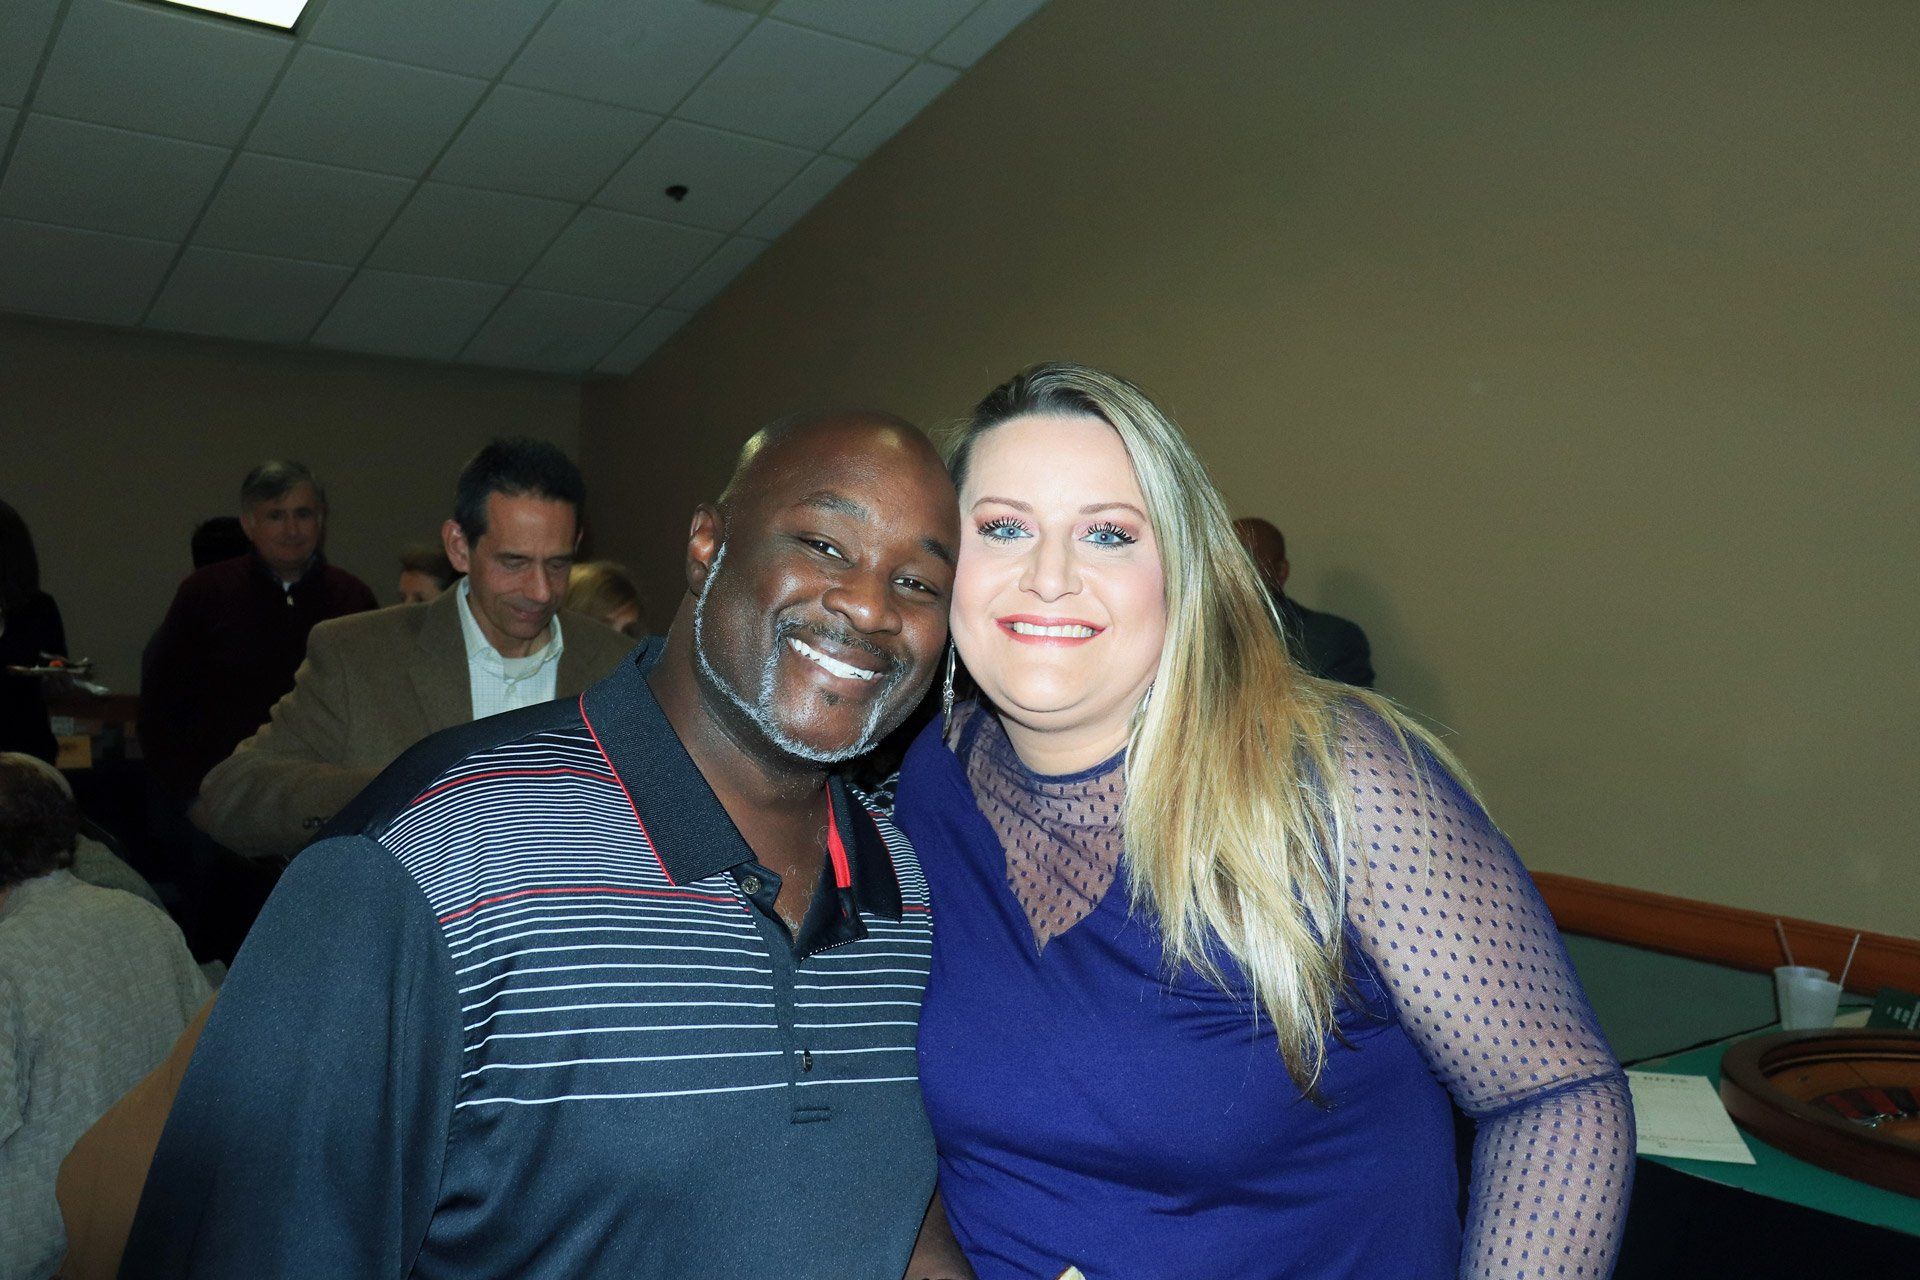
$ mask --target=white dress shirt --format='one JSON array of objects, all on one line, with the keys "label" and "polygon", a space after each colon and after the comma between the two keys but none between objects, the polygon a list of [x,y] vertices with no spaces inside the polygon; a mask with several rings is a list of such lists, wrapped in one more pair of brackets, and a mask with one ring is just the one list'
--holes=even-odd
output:
[{"label": "white dress shirt", "polygon": [[549,622],[549,637],[544,646],[524,658],[503,657],[483,633],[473,613],[469,580],[463,576],[459,583],[460,604],[459,613],[466,648],[473,716],[474,720],[551,700],[556,696],[557,665],[564,648],[561,624],[557,615]]}]

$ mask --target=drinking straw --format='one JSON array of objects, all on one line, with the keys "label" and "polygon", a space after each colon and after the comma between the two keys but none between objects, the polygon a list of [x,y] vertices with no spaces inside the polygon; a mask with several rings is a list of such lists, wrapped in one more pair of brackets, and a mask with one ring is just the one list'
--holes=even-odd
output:
[{"label": "drinking straw", "polygon": [[1847,977],[1862,935],[1857,931],[1855,936],[1842,972],[1837,984],[1844,990]]},{"label": "drinking straw", "polygon": [[1797,966],[1785,934],[1782,922],[1776,917],[1773,922],[1776,934],[1786,958],[1788,966]]}]

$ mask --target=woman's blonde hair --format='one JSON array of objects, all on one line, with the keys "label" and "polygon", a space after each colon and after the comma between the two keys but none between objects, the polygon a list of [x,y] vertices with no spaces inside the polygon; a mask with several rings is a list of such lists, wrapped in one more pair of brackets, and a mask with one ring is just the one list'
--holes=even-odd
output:
[{"label": "woman's blonde hair", "polygon": [[1132,382],[1085,365],[1051,363],[1031,367],[988,394],[947,442],[955,487],[964,488],[972,448],[983,434],[1012,419],[1030,415],[1091,416],[1114,428],[1129,455],[1160,550],[1166,585],[1167,637],[1149,694],[1134,719],[1127,752],[1124,839],[1132,902],[1155,915],[1170,968],[1188,967],[1225,987],[1219,949],[1237,964],[1273,1027],[1286,1068],[1304,1091],[1314,1093],[1342,987],[1345,904],[1339,852],[1353,836],[1354,804],[1339,740],[1358,703],[1374,711],[1397,738],[1416,737],[1448,759],[1436,742],[1377,695],[1311,677],[1290,659],[1275,604],[1235,534],[1226,508],[1206,469],[1175,424]]},{"label": "woman's blonde hair", "polygon": [[599,560],[578,562],[571,567],[563,606],[570,611],[607,621],[629,605],[639,614],[638,628],[644,632],[646,623],[645,608],[637,588],[623,566],[611,561]]}]

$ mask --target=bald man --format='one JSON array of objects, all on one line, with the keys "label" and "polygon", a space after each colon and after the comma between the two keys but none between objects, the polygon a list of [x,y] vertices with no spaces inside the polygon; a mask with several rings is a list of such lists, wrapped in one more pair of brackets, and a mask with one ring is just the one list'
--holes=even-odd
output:
[{"label": "bald man", "polygon": [[931,941],[926,885],[905,839],[832,772],[895,726],[927,688],[943,647],[957,533],[955,495],[933,448],[905,422],[869,411],[830,411],[780,421],[754,436],[721,498],[695,511],[685,552],[688,591],[667,634],[580,697],[510,713],[432,737],[396,762],[291,865],[241,953],[186,1074],[139,1209],[122,1277],[670,1277],[900,1280],[934,1188],[933,1146],[918,1099],[913,1040]]},{"label": "bald man", "polygon": [[1296,662],[1313,675],[1371,689],[1375,679],[1367,636],[1356,623],[1336,615],[1308,609],[1287,596],[1284,589],[1291,571],[1284,535],[1269,521],[1253,516],[1234,521],[1235,532],[1253,560],[1281,618],[1288,647]]}]

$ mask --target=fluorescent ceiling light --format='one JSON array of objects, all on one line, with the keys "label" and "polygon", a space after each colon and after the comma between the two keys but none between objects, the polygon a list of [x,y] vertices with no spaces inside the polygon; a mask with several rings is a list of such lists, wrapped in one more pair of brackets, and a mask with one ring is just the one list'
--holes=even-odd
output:
[{"label": "fluorescent ceiling light", "polygon": [[311,0],[163,0],[177,6],[224,15],[279,28],[291,30]]}]

